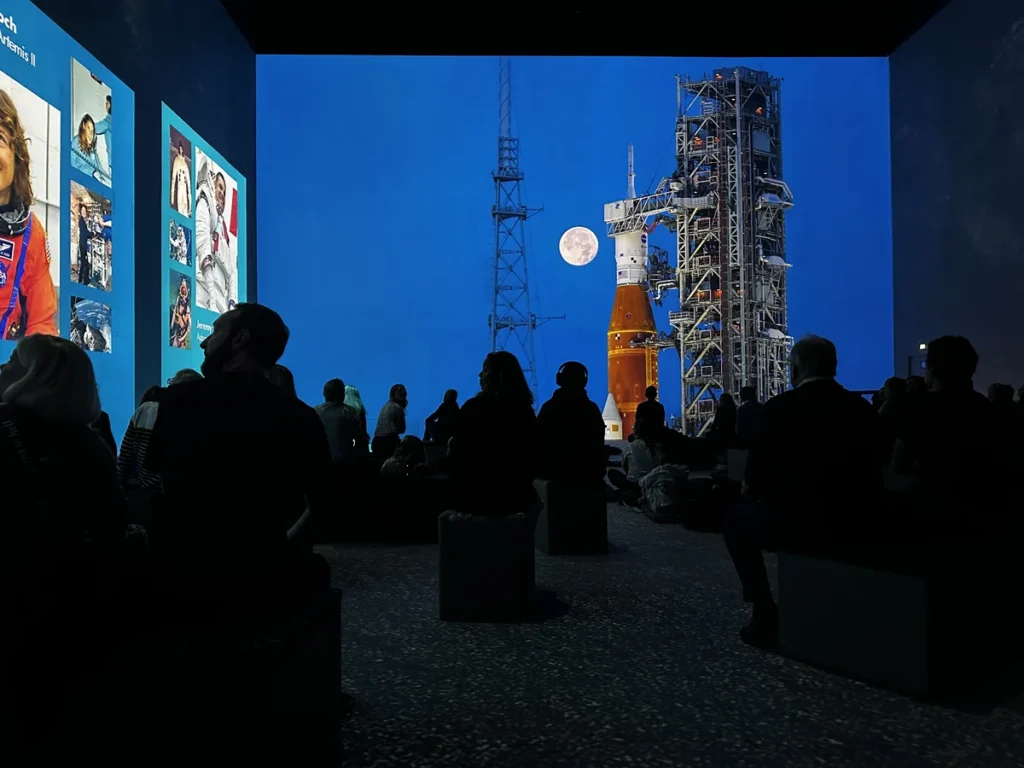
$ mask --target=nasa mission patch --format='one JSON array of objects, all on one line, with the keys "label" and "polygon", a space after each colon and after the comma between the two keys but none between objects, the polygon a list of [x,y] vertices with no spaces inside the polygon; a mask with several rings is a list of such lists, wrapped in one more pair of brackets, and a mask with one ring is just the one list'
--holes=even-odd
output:
[{"label": "nasa mission patch", "polygon": [[13,258],[15,245],[14,241],[8,239],[0,238],[0,261],[12,262]]}]

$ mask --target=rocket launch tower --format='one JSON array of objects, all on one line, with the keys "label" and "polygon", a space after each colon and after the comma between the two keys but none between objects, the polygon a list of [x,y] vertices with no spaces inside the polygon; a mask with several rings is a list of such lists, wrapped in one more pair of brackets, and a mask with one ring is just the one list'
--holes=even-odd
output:
[{"label": "rocket launch tower", "polygon": [[[631,351],[654,357],[645,367],[646,378],[631,372],[627,389],[657,378],[657,353],[670,345],[679,351],[682,396],[680,428],[696,437],[709,429],[720,394],[728,392],[735,396],[743,385],[754,385],[762,402],[789,387],[787,298],[784,213],[793,206],[792,194],[782,175],[780,79],[742,66],[716,70],[696,81],[677,76],[676,171],[661,181],[654,193],[604,205],[607,235],[615,240],[618,281],[612,325],[618,312],[624,267],[642,266],[626,280],[640,277],[646,310],[641,325],[652,316],[648,297],[659,304],[667,291],[679,290],[679,310],[669,312],[670,333],[636,333],[627,343]],[[675,232],[675,265],[659,249],[648,247],[646,239],[660,225]],[[635,405],[625,392],[622,399],[611,389],[623,418],[624,434],[630,430]],[[609,381],[613,384],[611,340],[609,344]]]}]

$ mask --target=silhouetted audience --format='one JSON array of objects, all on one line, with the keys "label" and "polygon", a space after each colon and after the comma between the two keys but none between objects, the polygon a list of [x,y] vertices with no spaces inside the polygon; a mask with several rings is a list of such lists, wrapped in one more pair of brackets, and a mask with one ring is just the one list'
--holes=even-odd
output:
[{"label": "silhouetted audience", "polygon": [[406,430],[406,409],[408,405],[408,397],[406,387],[401,384],[395,384],[390,389],[388,402],[384,405],[379,413],[371,446],[372,453],[382,461],[392,456]]},{"label": "silhouetted audience", "polygon": [[315,411],[268,378],[269,372],[284,352],[290,334],[278,313],[258,304],[243,303],[216,319],[212,334],[203,341],[203,378],[169,387],[160,402],[147,457],[147,468],[160,475],[163,501],[149,537],[161,588],[179,601],[177,607],[195,610],[262,610],[278,603],[272,599],[329,587],[329,568],[322,558],[311,554],[309,538],[316,518],[331,514],[335,502],[333,492],[334,467],[325,431]]},{"label": "silhouetted audience", "polygon": [[[147,470],[145,460],[161,400],[167,389],[154,386],[146,390],[139,405],[130,420],[117,455],[117,476],[122,486],[129,494],[129,501],[134,511],[138,504],[147,505],[145,496],[137,498],[132,494],[133,489],[145,490],[159,487],[159,476],[155,473]],[[191,369],[181,369],[168,382],[168,388],[182,383],[202,379],[201,374]],[[139,519],[133,511],[133,518],[145,525],[148,520],[148,512]]]},{"label": "silhouetted audience", "polygon": [[745,386],[740,389],[740,397],[741,403],[736,412],[736,447],[747,449],[755,442],[759,434],[762,405],[758,401],[756,388],[752,386]]},{"label": "silhouetted audience", "polygon": [[652,429],[645,420],[639,419],[634,422],[634,430],[630,437],[634,438],[627,445],[623,452],[622,470],[611,469],[607,472],[609,481],[620,493],[620,499],[631,506],[638,506],[640,499],[640,483],[643,478],[657,467],[656,448],[651,435]]},{"label": "silhouetted audience", "polygon": [[324,402],[314,408],[323,423],[334,462],[351,463],[362,457],[360,448],[364,435],[357,410],[346,404],[346,386],[342,380],[335,378],[325,383],[323,389]]},{"label": "silhouetted audience", "polygon": [[880,502],[882,454],[878,443],[877,416],[869,402],[836,383],[837,357],[835,346],[824,338],[809,336],[795,343],[790,356],[793,389],[772,398],[762,408],[760,433],[751,448],[745,472],[744,495],[750,502],[733,508],[725,514],[725,540],[743,588],[743,599],[753,605],[753,621],[740,633],[745,641],[757,644],[773,643],[777,632],[777,613],[761,550],[769,545],[828,554],[858,538],[854,536]]},{"label": "silhouetted audience", "polygon": [[42,740],[58,714],[64,691],[95,663],[95,657],[116,632],[111,625],[126,551],[125,507],[116,476],[114,456],[91,425],[100,417],[101,407],[92,365],[87,354],[71,341],[37,333],[21,339],[0,372],[0,457],[5,471],[4,530],[0,554],[0,603],[3,607],[3,630],[0,634],[0,689],[17,704],[4,718],[4,754],[18,764],[18,752]]},{"label": "silhouetted audience", "polygon": [[458,417],[459,410],[457,390],[449,389],[444,394],[442,404],[425,420],[424,440],[442,445],[447,445],[448,440],[452,437]]},{"label": "silhouetted audience", "polygon": [[392,477],[404,477],[422,473],[426,465],[426,455],[423,443],[418,437],[411,435],[405,435],[390,458],[385,461],[381,468],[381,475]]},{"label": "silhouetted audience", "polygon": [[652,429],[656,431],[666,425],[666,420],[665,407],[657,400],[658,394],[658,389],[654,386],[648,386],[645,391],[645,401],[638,405],[635,414],[635,419],[645,421]]},{"label": "silhouetted audience", "polygon": [[571,486],[596,486],[603,483],[607,464],[607,454],[604,441],[605,427],[601,409],[588,397],[586,389],[589,377],[588,369],[579,362],[572,361],[562,364],[556,375],[557,388],[552,396],[541,408],[537,418],[538,440],[538,475],[542,478]]},{"label": "silhouetted audience", "polygon": [[362,430],[362,434],[361,443],[359,447],[361,453],[365,455],[369,451],[370,440],[367,428],[367,422],[366,409],[361,399],[359,391],[355,386],[346,383],[345,392],[345,404],[355,409],[359,419]]},{"label": "silhouetted audience", "polygon": [[893,455],[893,468],[898,472],[919,478],[918,501],[924,507],[949,516],[947,522],[978,522],[977,514],[985,514],[987,505],[979,502],[1003,473],[1008,458],[993,404],[972,386],[979,357],[972,344],[962,336],[945,336],[928,343],[924,378],[928,391],[903,398],[893,412],[893,426],[897,440]]},{"label": "silhouetted audience", "polygon": [[506,351],[497,351],[486,356],[479,376],[481,391],[463,404],[450,445],[450,478],[454,507],[459,512],[477,515],[502,516],[525,513],[535,516],[539,513],[539,499],[532,485],[536,475],[537,421],[533,408],[533,396],[516,356]]}]

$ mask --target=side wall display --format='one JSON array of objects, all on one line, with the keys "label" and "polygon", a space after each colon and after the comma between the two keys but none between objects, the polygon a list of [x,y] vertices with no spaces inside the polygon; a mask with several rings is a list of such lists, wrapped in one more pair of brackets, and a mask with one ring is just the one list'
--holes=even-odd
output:
[{"label": "side wall display", "polygon": [[165,306],[166,322],[163,329],[162,378],[168,381],[177,371],[187,368],[199,370],[203,359],[201,344],[210,333],[216,318],[246,299],[246,180],[167,106],[163,105],[163,191],[162,230],[166,235],[160,249],[164,266],[162,270],[161,299]]},{"label": "side wall display", "polygon": [[134,93],[28,0],[9,0],[0,14],[0,322],[0,358],[6,360],[20,337],[39,333],[65,336],[91,354],[103,402],[116,429],[125,425],[134,403]]}]

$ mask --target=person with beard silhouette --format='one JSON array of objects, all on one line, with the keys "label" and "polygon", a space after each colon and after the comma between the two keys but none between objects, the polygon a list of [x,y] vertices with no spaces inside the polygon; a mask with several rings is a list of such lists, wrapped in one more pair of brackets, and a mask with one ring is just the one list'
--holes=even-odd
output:
[{"label": "person with beard silhouette", "polygon": [[542,478],[574,487],[598,486],[604,479],[607,461],[604,438],[605,427],[601,409],[587,396],[588,370],[582,363],[571,361],[563,364],[555,375],[558,388],[541,408],[537,418],[540,456],[539,474]]},{"label": "person with beard silhouette", "polygon": [[161,583],[173,597],[206,607],[236,606],[245,595],[245,606],[263,606],[269,597],[292,598],[296,593],[329,588],[330,570],[325,560],[311,553],[309,538],[315,518],[333,511],[333,464],[325,430],[314,410],[269,380],[268,374],[284,352],[290,333],[278,313],[259,304],[243,303],[216,319],[212,333],[200,344],[205,356],[201,369],[204,378],[169,387],[162,396],[147,455],[148,469],[159,474],[163,491],[162,511],[155,518],[150,542]]}]

